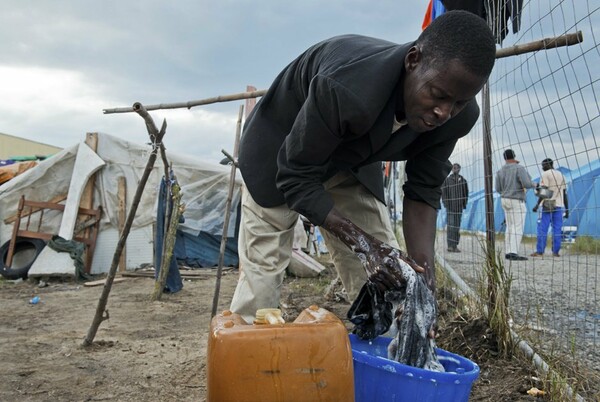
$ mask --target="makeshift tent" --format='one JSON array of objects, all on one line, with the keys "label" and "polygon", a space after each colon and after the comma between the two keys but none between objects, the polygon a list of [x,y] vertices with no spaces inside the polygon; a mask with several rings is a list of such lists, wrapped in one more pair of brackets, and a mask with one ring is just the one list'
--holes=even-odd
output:
[{"label": "makeshift tent", "polygon": [[[218,262],[220,244],[224,221],[225,209],[229,183],[230,167],[202,161],[196,158],[167,151],[167,156],[182,188],[182,202],[186,203],[185,222],[180,224],[175,251],[176,259],[192,263],[196,266],[215,266]],[[139,180],[142,175],[151,150],[149,146],[131,143],[106,134],[98,134],[97,154],[106,164],[95,175],[94,208],[102,206],[103,216],[91,270],[93,274],[108,271],[119,238],[118,227],[119,201],[117,183],[122,176],[126,184],[126,210],[129,211]],[[22,195],[28,200],[47,201],[67,195],[71,178],[79,173],[73,170],[79,146],[86,146],[83,142],[67,148],[42,162],[38,165],[0,186],[0,245],[10,241],[13,225],[8,218],[15,216],[19,200]],[[156,220],[159,184],[165,170],[159,157],[145,188],[126,246],[126,265],[129,270],[153,262],[154,228]],[[237,265],[237,232],[238,210],[241,188],[241,178],[238,174],[231,206],[231,221],[229,225],[225,265]],[[58,233],[61,222],[61,212],[51,211],[43,215],[40,231]],[[31,219],[37,225],[38,214],[32,214]]]},{"label": "makeshift tent", "polygon": [[[575,170],[571,170],[561,167],[557,168],[563,173],[567,182],[567,194],[569,201],[569,218],[564,221],[563,226],[577,227],[577,236],[590,236],[600,239],[600,159]],[[462,216],[461,229],[466,231],[485,232],[486,228],[486,215],[484,190],[479,190],[470,194],[467,206]],[[528,190],[526,196],[526,204],[527,212],[524,227],[524,235],[536,237],[538,213],[534,213],[532,209],[537,202],[537,198],[532,190]],[[503,210],[501,206],[499,193],[493,192],[494,204],[495,232],[503,232],[505,228]],[[437,220],[437,227],[441,229],[446,226],[446,210],[442,207]],[[540,181],[539,177],[534,179],[534,183]]]}]

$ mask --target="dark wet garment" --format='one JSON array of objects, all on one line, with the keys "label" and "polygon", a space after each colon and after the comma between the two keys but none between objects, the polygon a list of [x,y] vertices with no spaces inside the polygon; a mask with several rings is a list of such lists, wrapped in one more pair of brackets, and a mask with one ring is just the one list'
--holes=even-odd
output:
[{"label": "dark wet garment", "polygon": [[355,326],[352,332],[364,340],[371,340],[383,334],[389,330],[393,320],[392,309],[392,304],[385,301],[383,293],[377,289],[377,286],[371,282],[367,281],[360,290],[359,294],[348,311],[347,317]]},{"label": "dark wet garment", "polygon": [[383,292],[370,282],[366,283],[353,303],[348,313],[349,320],[355,324],[354,333],[362,339],[370,340],[388,331],[394,337],[388,349],[388,358],[411,366],[438,371],[445,371],[440,363],[435,352],[435,341],[427,336],[435,322],[437,311],[434,295],[428,287],[423,276],[417,273],[407,264],[401,264],[402,276],[405,280],[404,284],[398,289],[387,290]]}]

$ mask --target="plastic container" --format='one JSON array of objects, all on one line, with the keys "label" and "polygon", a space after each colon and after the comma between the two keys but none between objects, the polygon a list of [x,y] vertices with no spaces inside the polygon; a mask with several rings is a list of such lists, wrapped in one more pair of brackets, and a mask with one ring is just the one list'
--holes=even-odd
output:
[{"label": "plastic container", "polygon": [[479,365],[463,357],[438,348],[436,352],[440,361],[446,370],[444,373],[421,369],[406,365],[387,359],[387,348],[392,338],[379,337],[371,341],[364,341],[350,333],[350,339],[353,352],[356,402],[366,402],[370,401],[385,402],[444,402],[448,401],[457,402],[468,402],[472,384],[479,375]]},{"label": "plastic container", "polygon": [[316,306],[311,306],[303,311],[293,323],[248,324],[240,316],[227,310],[212,319],[208,342],[207,363],[207,401],[212,402],[279,402],[354,401],[353,363],[350,342],[345,326],[334,314]]}]

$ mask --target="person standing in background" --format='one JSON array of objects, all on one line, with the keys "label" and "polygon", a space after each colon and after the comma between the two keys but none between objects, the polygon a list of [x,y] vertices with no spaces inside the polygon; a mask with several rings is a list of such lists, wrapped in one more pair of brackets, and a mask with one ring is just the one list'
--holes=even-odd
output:
[{"label": "person standing in background", "polygon": [[447,240],[448,252],[460,252],[458,246],[460,239],[460,232],[461,220],[463,211],[466,207],[469,193],[467,181],[460,173],[461,167],[458,163],[454,163],[451,174],[446,178],[442,186],[442,201],[447,213]]},{"label": "person standing in background", "polygon": [[519,165],[519,161],[515,160],[515,152],[511,149],[506,149],[503,154],[504,159],[506,163],[496,174],[495,187],[496,191],[501,195],[501,204],[505,214],[506,223],[505,246],[505,258],[508,260],[520,261],[529,259],[527,257],[519,255],[518,252],[523,233],[523,226],[526,213],[525,200],[525,196],[526,190],[537,186],[532,180],[529,174],[523,166]]},{"label": "person standing in background", "polygon": [[541,178],[541,185],[546,187],[552,191],[552,196],[545,199],[539,198],[532,212],[537,212],[540,204],[542,204],[542,209],[541,218],[538,222],[537,229],[537,235],[536,252],[530,255],[536,257],[543,256],[546,247],[548,227],[552,223],[552,252],[554,257],[560,257],[563,217],[568,219],[568,200],[566,192],[566,181],[563,174],[559,171],[553,168],[553,159],[547,158],[542,161],[542,166],[543,172]]}]

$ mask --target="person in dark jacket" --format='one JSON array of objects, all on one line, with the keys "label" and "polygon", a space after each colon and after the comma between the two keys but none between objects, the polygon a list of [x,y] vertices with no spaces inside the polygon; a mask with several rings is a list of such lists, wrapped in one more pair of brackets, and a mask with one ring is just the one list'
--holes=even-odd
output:
[{"label": "person in dark jacket", "polygon": [[461,167],[458,163],[453,163],[452,172],[445,180],[442,186],[442,201],[447,213],[447,240],[448,252],[461,252],[458,248],[460,237],[460,228],[462,215],[463,211],[466,207],[469,193],[467,181],[460,173]]},{"label": "person in dark jacket", "polygon": [[[434,254],[435,224],[443,182],[451,167],[448,159],[458,139],[468,134],[480,114],[475,98],[490,74],[495,60],[494,39],[484,20],[468,12],[452,11],[437,18],[415,41],[401,45],[383,40],[359,35],[344,35],[325,40],[309,48],[282,70],[247,119],[240,144],[239,166],[246,187],[242,199],[242,215],[239,234],[240,276],[230,308],[250,322],[257,309],[278,307],[282,281],[291,258],[294,227],[300,214],[319,226],[348,295],[353,298],[367,280],[383,289],[398,288],[402,282],[400,265],[409,263],[419,272],[424,272],[430,288],[434,289]],[[396,258],[398,245],[385,207],[381,162],[406,160],[407,181],[404,186],[403,226],[409,258]]]}]

